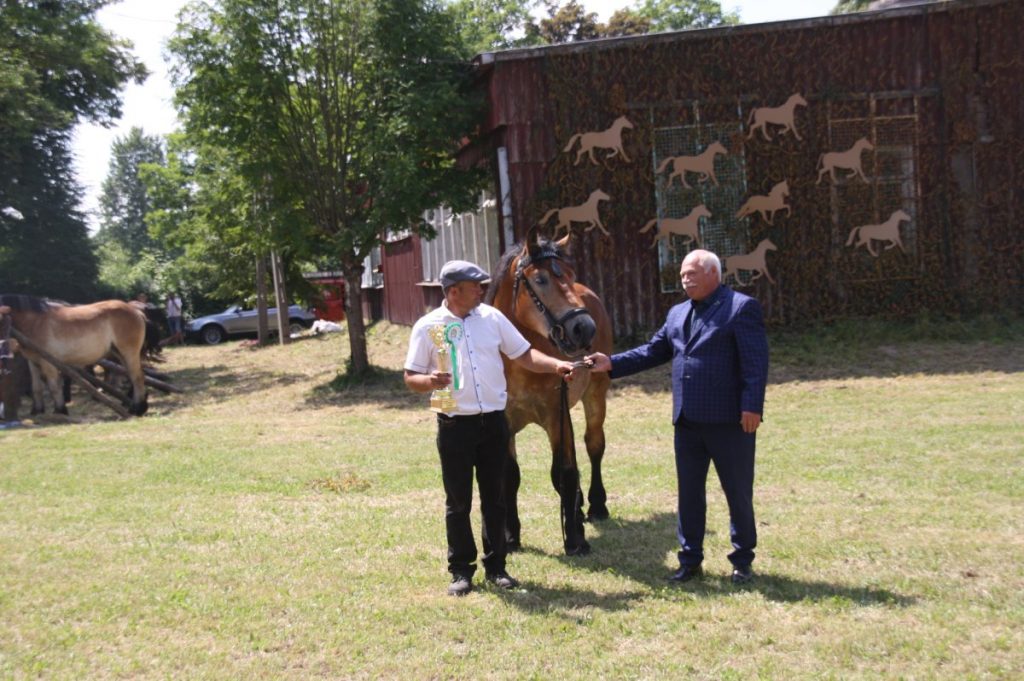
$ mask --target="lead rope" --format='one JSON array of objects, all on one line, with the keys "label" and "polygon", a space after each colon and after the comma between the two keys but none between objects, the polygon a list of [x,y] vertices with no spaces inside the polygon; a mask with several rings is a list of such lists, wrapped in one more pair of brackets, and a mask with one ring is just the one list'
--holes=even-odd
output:
[{"label": "lead rope", "polygon": [[[574,447],[574,432],[570,416],[570,408],[568,394],[568,385],[562,376],[560,391],[560,439],[562,443],[562,450],[563,459],[560,466],[559,475],[559,494],[563,494],[566,486],[565,481],[566,464],[571,450],[567,447]],[[576,486],[572,493],[572,515],[571,519],[575,526],[578,519],[578,512],[577,503],[580,493],[579,479],[577,474]],[[566,523],[566,517],[564,504],[560,504],[560,516],[564,548],[567,540]],[[565,438],[566,424],[568,424],[568,438]]]}]

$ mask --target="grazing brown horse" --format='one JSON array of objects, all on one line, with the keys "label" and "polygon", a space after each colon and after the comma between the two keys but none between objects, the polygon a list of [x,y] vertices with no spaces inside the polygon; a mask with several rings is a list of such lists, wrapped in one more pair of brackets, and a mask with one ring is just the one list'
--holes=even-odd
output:
[{"label": "grazing brown horse", "polygon": [[[579,474],[568,408],[582,400],[586,419],[585,443],[591,463],[591,478],[588,495],[590,505],[588,518],[607,519],[606,495],[601,474],[601,463],[605,448],[604,423],[606,412],[606,395],[610,382],[607,373],[594,373],[578,368],[572,381],[566,385],[567,408],[562,407],[562,380],[554,375],[531,372],[506,359],[505,366],[509,397],[506,412],[511,432],[509,470],[506,482],[507,532],[510,549],[521,545],[521,526],[516,505],[521,473],[516,458],[515,434],[532,422],[546,430],[552,451],[551,480],[561,499],[564,546],[568,555],[585,554],[590,548],[584,535]],[[588,352],[610,352],[612,344],[611,322],[600,300],[589,288],[575,281],[575,272],[569,259],[571,234],[557,242],[541,239],[531,230],[524,245],[515,247],[502,257],[487,294],[487,302],[503,312],[517,327],[535,348],[549,354],[579,360]]]},{"label": "grazing brown horse", "polygon": [[[132,382],[132,395],[128,410],[135,415],[143,415],[148,407],[141,360],[141,352],[145,343],[146,321],[141,311],[125,302],[113,300],[78,306],[65,306],[30,296],[14,295],[0,295],[0,305],[9,306],[13,327],[30,341],[62,362],[75,367],[91,366],[114,350],[119,356]],[[33,413],[41,413],[43,409],[43,383],[44,379],[54,400],[56,412],[66,414],[67,410],[60,382],[60,371],[24,345],[20,351],[30,363],[33,388]]]}]

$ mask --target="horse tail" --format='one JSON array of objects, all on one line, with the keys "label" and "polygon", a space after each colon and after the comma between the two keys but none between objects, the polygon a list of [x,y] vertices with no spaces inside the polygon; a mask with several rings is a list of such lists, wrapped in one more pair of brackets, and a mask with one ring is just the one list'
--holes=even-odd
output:
[{"label": "horse tail", "polygon": [[582,135],[579,133],[575,133],[570,139],[566,146],[563,150],[563,152],[569,152],[572,148],[576,142]]},{"label": "horse tail", "polygon": [[854,241],[855,237],[860,229],[859,225],[858,227],[854,227],[851,231],[847,243],[846,241],[846,246],[850,246]]},{"label": "horse tail", "polygon": [[757,108],[752,108],[748,117],[748,122],[747,120],[748,127],[753,121],[754,117],[757,110]]},{"label": "horse tail", "polygon": [[750,202],[748,201],[743,204],[737,212],[736,217],[740,218],[741,217],[745,217],[751,213],[752,211],[750,207]]},{"label": "horse tail", "polygon": [[657,222],[657,217],[647,222],[639,231],[639,233],[647,233]]},{"label": "horse tail", "polygon": [[668,157],[658,166],[656,170],[656,174],[663,172],[668,165],[673,159],[673,157]]},{"label": "horse tail", "polygon": [[548,221],[553,214],[557,213],[559,209],[551,209],[541,217],[537,224],[542,225]]}]

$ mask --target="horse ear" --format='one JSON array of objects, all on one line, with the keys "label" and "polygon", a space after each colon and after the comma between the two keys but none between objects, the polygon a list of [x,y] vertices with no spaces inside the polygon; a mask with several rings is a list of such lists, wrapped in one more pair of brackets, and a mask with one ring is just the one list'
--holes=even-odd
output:
[{"label": "horse ear", "polygon": [[563,238],[555,242],[555,244],[559,251],[566,256],[572,256],[572,247],[573,243],[572,234],[570,230]]},{"label": "horse ear", "polygon": [[539,231],[537,225],[531,226],[526,235],[525,240],[524,249],[533,261],[538,256],[540,251],[539,242]]}]

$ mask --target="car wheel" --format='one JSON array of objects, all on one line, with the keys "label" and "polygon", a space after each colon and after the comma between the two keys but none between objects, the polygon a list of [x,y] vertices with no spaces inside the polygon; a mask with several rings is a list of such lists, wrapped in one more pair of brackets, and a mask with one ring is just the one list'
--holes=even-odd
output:
[{"label": "car wheel", "polygon": [[221,327],[213,324],[202,327],[201,334],[202,341],[209,345],[216,345],[223,341],[225,336],[223,329]]},{"label": "car wheel", "polygon": [[290,335],[294,335],[301,334],[305,330],[305,326],[298,320],[292,319],[289,323],[289,331]]}]

